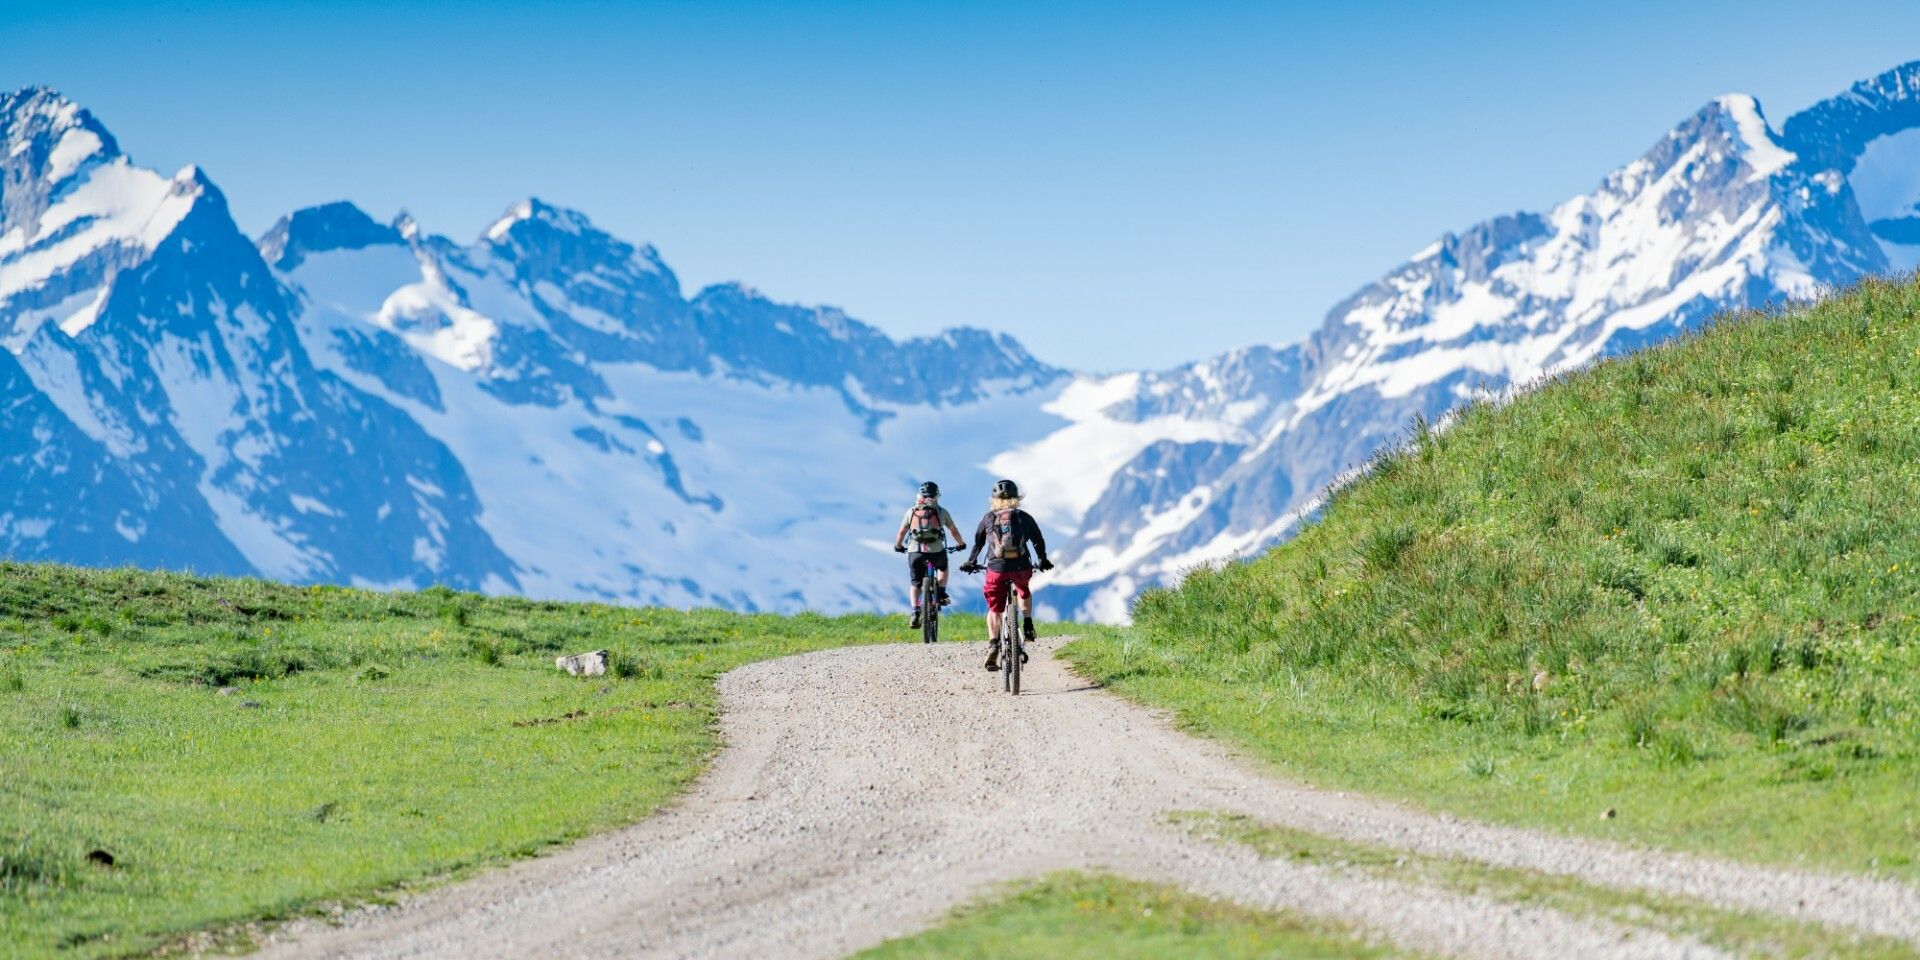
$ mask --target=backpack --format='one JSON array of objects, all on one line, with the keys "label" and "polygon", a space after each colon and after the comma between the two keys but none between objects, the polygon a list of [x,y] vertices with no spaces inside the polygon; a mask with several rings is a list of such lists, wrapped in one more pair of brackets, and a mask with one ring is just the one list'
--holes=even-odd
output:
[{"label": "backpack", "polygon": [[910,536],[916,542],[921,544],[944,543],[945,538],[940,509],[936,501],[928,500],[918,500],[911,512]]},{"label": "backpack", "polygon": [[1019,511],[1015,508],[993,511],[989,531],[991,545],[990,554],[1004,560],[1025,559],[1027,552],[1027,546],[1022,525],[1015,521]]}]

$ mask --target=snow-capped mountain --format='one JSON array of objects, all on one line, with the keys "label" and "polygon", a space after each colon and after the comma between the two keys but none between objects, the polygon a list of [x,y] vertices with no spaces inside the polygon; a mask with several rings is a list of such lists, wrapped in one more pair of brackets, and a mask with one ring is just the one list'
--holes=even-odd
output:
[{"label": "snow-capped mountain", "polygon": [[191,167],[170,178],[135,165],[92,115],[44,88],[0,96],[0,555],[258,573],[292,580],[415,586],[436,583],[538,596],[759,609],[872,609],[902,602],[905,566],[887,547],[916,480],[938,478],[965,524],[995,475],[1019,478],[1066,566],[1042,594],[1057,613],[1118,620],[1138,590],[1284,539],[1328,483],[1401,435],[1415,415],[1434,420],[1469,397],[1669,337],[1724,309],[1778,302],[1920,263],[1920,63],[1883,74],[1771,128],[1751,98],[1730,95],[1707,105],[1590,192],[1542,213],[1503,216],[1442,239],[1334,308],[1301,344],[1250,347],[1167,371],[1077,376],[1036,361],[1013,339],[972,329],[898,341],[836,310],[779,304],[737,283],[686,294],[658,251],[610,236],[581,213],[527,199],[466,245],[340,202],[290,213],[255,243],[239,233],[211,179]]},{"label": "snow-capped mountain", "polygon": [[[1401,436],[1417,415],[1433,422],[1480,391],[1500,391],[1546,374],[1660,341],[1726,310],[1803,299],[1870,274],[1910,271],[1920,259],[1920,62],[1888,72],[1789,119],[1783,133],[1771,128],[1752,97],[1722,96],[1679,124],[1641,157],[1605,177],[1596,189],[1540,214],[1512,213],[1444,237],[1332,309],[1317,332],[1295,347],[1245,350],[1154,376],[1112,378],[1100,386],[1110,402],[1075,425],[1084,432],[1100,421],[1129,425],[1179,422],[1192,439],[1143,445],[1086,512],[1063,592],[1084,615],[1117,619],[1142,587],[1174,581],[1187,568],[1265,549],[1287,536],[1328,484]],[[1070,430],[1003,455],[1003,464],[1056,462],[1079,442]]]},{"label": "snow-capped mountain", "polygon": [[516,205],[469,247],[422,234],[408,221],[383,226],[347,203],[296,212],[269,232],[262,245],[281,280],[303,298],[298,324],[305,351],[359,389],[396,406],[452,451],[486,507],[478,520],[515,564],[516,587],[538,595],[757,608],[859,609],[891,604],[906,568],[887,548],[907,492],[923,473],[990,483],[978,466],[992,451],[995,425],[1063,375],[1037,362],[1012,340],[969,329],[899,343],[838,311],[779,305],[740,285],[716,286],[687,299],[656,251],[619,242],[578,213],[528,200]]},{"label": "snow-capped mountain", "polygon": [[516,569],[475,520],[480,508],[457,460],[403,412],[314,364],[297,339],[298,298],[271,273],[252,243],[235,227],[220,192],[191,166],[168,178],[134,166],[92,116],[45,90],[29,90],[0,98],[0,213],[0,342],[6,345],[0,423],[17,451],[0,466],[0,546],[9,556],[193,567],[204,571],[255,572],[298,580],[439,581],[502,591],[516,587]]},{"label": "snow-capped mountain", "polygon": [[135,166],[93,116],[49,91],[28,89],[0,101],[0,425],[9,439],[0,468],[0,552],[12,557],[163,566],[388,586],[448,585],[537,595],[760,609],[869,609],[896,601],[906,565],[886,547],[914,483],[929,474],[980,491],[992,481],[980,468],[1004,437],[1053,427],[1052,419],[1013,416],[1066,375],[1033,359],[1014,340],[971,329],[897,342],[834,309],[781,306],[738,284],[710,288],[689,299],[657,252],[612,238],[579,213],[525,200],[467,246],[424,233],[406,219],[382,225],[348,203],[295,211],[256,244],[240,234],[214,184],[191,167],[171,178]]}]

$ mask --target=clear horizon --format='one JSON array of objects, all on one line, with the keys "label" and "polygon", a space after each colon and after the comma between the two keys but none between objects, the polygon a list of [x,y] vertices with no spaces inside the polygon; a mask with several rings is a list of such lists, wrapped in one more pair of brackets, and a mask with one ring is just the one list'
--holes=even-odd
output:
[{"label": "clear horizon", "polygon": [[1437,237],[1507,211],[1543,208],[1589,188],[1717,94],[1755,94],[1771,122],[1919,55],[1920,5],[1850,3],[1812,29],[1798,4],[1707,3],[1679,12],[1642,2],[1592,8],[1499,2],[1451,12],[1428,5],[1361,3],[1333,11],[1277,5],[1068,4],[1054,7],[751,3],[740,5],[229,3],[6,4],[0,40],[0,86],[50,85],[95,112],[139,163],[169,171],[196,162],[219,184],[251,236],[294,208],[345,198],[384,220],[405,208],[428,230],[466,241],[526,195],[579,209],[616,236],[657,247],[688,289],[736,279],[781,300],[834,305],[897,336],[963,324],[1010,332],[1047,362],[1084,370],[1160,368],[1251,343],[1297,340],[1333,305]]}]

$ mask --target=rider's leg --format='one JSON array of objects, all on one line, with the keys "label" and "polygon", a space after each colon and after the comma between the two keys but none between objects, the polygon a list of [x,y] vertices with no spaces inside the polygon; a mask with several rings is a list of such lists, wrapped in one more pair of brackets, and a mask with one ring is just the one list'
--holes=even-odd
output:
[{"label": "rider's leg", "polygon": [[910,629],[918,629],[921,625],[921,607],[922,571],[916,556],[910,560],[910,614],[911,620]]},{"label": "rider's leg", "polygon": [[938,593],[942,606],[946,605],[948,601],[947,588],[949,574],[947,570],[942,569],[937,571],[938,589]]},{"label": "rider's leg", "polygon": [[984,591],[987,600],[988,612],[987,620],[988,626],[989,651],[985,664],[986,669],[990,671],[998,669],[999,635],[1000,623],[1003,616],[1013,615],[1013,611],[1006,608],[1007,597],[1004,590],[995,590],[1005,585],[990,571],[988,584]]},{"label": "rider's leg", "polygon": [[998,657],[999,651],[999,644],[998,633],[1000,621],[1003,614],[995,612],[990,609],[988,614],[989,644],[989,649],[985,663],[985,669],[992,671],[999,669]]},{"label": "rider's leg", "polygon": [[988,638],[991,641],[997,641],[1000,617],[1006,605],[1006,596],[1000,589],[1004,585],[993,572],[989,571],[986,575],[986,580],[983,586],[983,595],[986,601]]},{"label": "rider's leg", "polygon": [[[1021,594],[1019,598],[1019,609],[1022,620],[1022,636],[1025,642],[1030,643],[1035,640],[1035,630],[1032,615],[1032,597],[1030,591]],[[1023,664],[1027,660],[1027,654],[1023,646],[1021,651]]]}]

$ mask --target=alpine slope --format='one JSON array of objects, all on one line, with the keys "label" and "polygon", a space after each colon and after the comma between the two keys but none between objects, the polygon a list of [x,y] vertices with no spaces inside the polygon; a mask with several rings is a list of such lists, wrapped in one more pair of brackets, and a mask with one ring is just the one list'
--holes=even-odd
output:
[{"label": "alpine slope", "polygon": [[1503,215],[1440,239],[1331,309],[1306,341],[1251,346],[1173,369],[1093,376],[1042,363],[1010,337],[971,328],[900,340],[832,308],[780,304],[739,283],[686,293],[657,250],[609,235],[581,213],[525,199],[466,245],[425,231],[403,214],[384,222],[345,202],[294,211],[257,240],[241,233],[212,179],[193,166],[169,176],[139,167],[89,111],[42,87],[0,96],[0,555],[24,559],[169,567],[370,586],[451,586],[548,598],[826,612],[904,606],[905,575],[888,539],[918,479],[939,479],[957,514],[998,475],[1018,478],[1065,563],[1041,595],[1056,616],[1120,621],[1138,592],[1284,540],[1330,485],[1422,420],[1435,423],[1460,404],[1694,329],[1723,311],[1767,307],[1920,265],[1920,61],[1884,73],[1773,125],[1750,96],[1711,101],[1594,188],[1545,212]]}]

